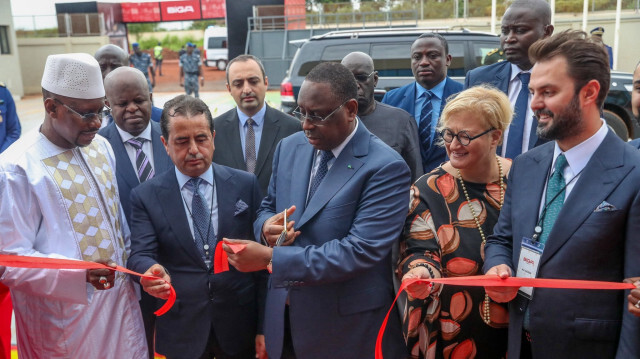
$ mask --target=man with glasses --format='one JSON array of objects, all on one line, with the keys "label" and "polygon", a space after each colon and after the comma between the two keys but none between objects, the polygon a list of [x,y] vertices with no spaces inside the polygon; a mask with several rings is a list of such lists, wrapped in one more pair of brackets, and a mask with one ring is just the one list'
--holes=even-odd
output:
[{"label": "man with glasses", "polygon": [[[301,87],[295,113],[303,122],[304,133],[297,133],[281,141],[274,155],[274,167],[268,194],[262,203],[254,227],[256,238],[261,237],[269,246],[249,241],[224,240],[246,244],[246,248],[235,254],[226,246],[230,263],[241,271],[271,270],[265,313],[265,332],[267,351],[270,358],[373,358],[377,333],[394,296],[390,267],[390,253],[406,216],[411,172],[402,158],[363,126],[358,119],[357,87],[352,73],[342,65],[328,62],[316,66],[306,77]],[[382,347],[386,358],[406,358],[406,353],[398,316],[391,316]],[[283,242],[275,243],[284,230],[283,219],[285,210],[289,219]]]},{"label": "man with glasses", "polygon": [[448,98],[462,90],[462,85],[447,76],[447,69],[451,61],[451,56],[448,51],[448,43],[444,37],[436,33],[424,33],[415,40],[411,47],[411,68],[416,81],[400,88],[389,91],[383,98],[382,103],[401,108],[413,115],[417,123],[421,154],[424,173],[429,172],[446,160],[446,152],[444,147],[437,145],[436,131],[441,113],[445,106]]},{"label": "man with glasses", "polygon": [[411,171],[413,183],[423,172],[416,122],[409,113],[401,109],[380,103],[374,99],[374,91],[378,81],[378,73],[374,69],[374,62],[370,56],[362,52],[352,52],[343,58],[341,64],[351,71],[355,77],[358,88],[358,116],[367,129],[400,154],[408,165]]},{"label": "man with glasses", "polygon": [[237,107],[226,112],[214,119],[217,135],[215,139],[215,146],[221,150],[214,153],[213,162],[252,173],[258,177],[262,194],[266,194],[272,171],[273,154],[280,140],[292,134],[301,130],[300,121],[270,106],[264,101],[268,85],[268,80],[261,62],[257,57],[250,55],[240,55],[230,61],[226,69],[227,89],[237,105]]},{"label": "man with glasses", "polygon": [[[119,199],[116,183],[115,162],[111,147],[105,139],[97,135],[100,126],[105,94],[99,64],[90,54],[50,55],[47,59],[41,84],[44,102],[45,118],[41,126],[18,140],[16,144],[0,155],[0,187],[3,191],[0,206],[0,251],[23,256],[74,259],[124,266],[129,246],[129,231]],[[82,270],[27,269],[6,267],[1,269],[0,281],[9,287],[13,298],[20,358],[142,358],[148,355],[141,315],[136,294],[129,276],[109,269]]]},{"label": "man with glasses", "polygon": [[[114,122],[100,130],[99,134],[105,137],[109,142],[113,150],[116,162],[116,175],[121,203],[128,223],[131,224],[131,203],[130,194],[132,189],[147,180],[172,168],[173,164],[166,151],[161,141],[161,133],[160,124],[150,121],[152,112],[151,95],[148,90],[146,79],[140,71],[131,67],[119,67],[111,72],[105,77],[104,84],[107,100]],[[149,357],[153,359],[154,327],[155,317],[153,313],[157,308],[157,304],[154,298],[145,293],[141,293],[140,305],[143,315],[149,348]]]}]

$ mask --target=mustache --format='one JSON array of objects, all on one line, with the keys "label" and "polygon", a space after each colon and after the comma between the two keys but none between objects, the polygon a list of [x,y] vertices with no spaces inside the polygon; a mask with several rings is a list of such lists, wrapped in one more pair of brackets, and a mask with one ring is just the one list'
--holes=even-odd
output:
[{"label": "mustache", "polygon": [[247,97],[256,97],[256,94],[252,92],[248,94],[243,94],[241,95],[241,99],[243,99]]},{"label": "mustache", "polygon": [[204,156],[200,153],[198,153],[194,155],[192,154],[188,154],[185,159],[186,160],[188,161],[193,160],[203,160],[204,158]]},{"label": "mustache", "polygon": [[542,109],[540,110],[536,110],[534,111],[534,115],[538,118],[543,115],[548,116],[552,118],[555,116],[553,112],[547,109]]}]

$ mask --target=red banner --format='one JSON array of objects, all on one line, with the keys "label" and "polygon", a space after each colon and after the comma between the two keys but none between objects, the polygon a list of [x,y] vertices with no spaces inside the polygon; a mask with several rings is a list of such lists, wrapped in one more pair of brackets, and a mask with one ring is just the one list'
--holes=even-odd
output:
[{"label": "red banner", "polygon": [[200,2],[197,0],[189,0],[185,1],[168,1],[160,2],[162,21],[173,21],[196,20],[201,20],[201,15]]},{"label": "red banner", "polygon": [[375,352],[375,359],[383,359],[382,348],[382,340],[386,327],[390,313],[395,309],[395,304],[401,293],[413,284],[422,283],[436,283],[453,285],[495,287],[527,287],[546,288],[569,289],[611,290],[636,289],[635,285],[630,283],[576,280],[510,277],[502,279],[494,275],[482,275],[480,276],[452,277],[448,278],[426,279],[410,279],[403,281],[393,302],[382,324],[377,337]]},{"label": "red banner", "polygon": [[226,0],[201,0],[201,13],[203,19],[218,18],[226,18]]},{"label": "red banner", "polygon": [[122,15],[122,21],[126,23],[149,22],[158,22],[162,21],[160,13],[160,7],[158,2],[146,2],[144,3],[121,3]]}]

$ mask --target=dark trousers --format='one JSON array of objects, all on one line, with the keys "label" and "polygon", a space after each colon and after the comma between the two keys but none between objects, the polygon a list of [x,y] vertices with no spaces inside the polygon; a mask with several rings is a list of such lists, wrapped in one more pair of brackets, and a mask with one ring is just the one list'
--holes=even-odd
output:
[{"label": "dark trousers", "polygon": [[285,308],[284,331],[284,337],[282,354],[281,359],[296,359],[296,357],[292,340],[291,331],[290,319],[289,314],[289,307],[288,304]]},{"label": "dark trousers", "polygon": [[522,332],[520,356],[519,358],[522,359],[532,359],[532,340],[530,335],[528,331],[524,330]]},{"label": "dark trousers", "polygon": [[212,326],[204,354],[199,358],[201,359],[255,359],[255,346],[248,348],[239,354],[231,355],[223,351],[220,346],[215,335],[214,329]]}]

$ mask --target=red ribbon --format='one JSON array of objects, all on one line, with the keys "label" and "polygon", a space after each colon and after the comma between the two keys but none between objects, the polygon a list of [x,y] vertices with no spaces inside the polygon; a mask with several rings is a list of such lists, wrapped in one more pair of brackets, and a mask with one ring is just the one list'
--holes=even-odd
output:
[{"label": "red ribbon", "polygon": [[[214,254],[214,274],[218,274],[229,270],[228,256],[227,253],[222,249],[223,241],[219,241],[216,247]],[[232,243],[224,242],[231,250],[234,254],[238,253],[246,248],[246,244],[238,243]]]},{"label": "red ribbon", "polygon": [[383,359],[382,350],[382,340],[387,324],[390,313],[395,309],[395,304],[402,292],[409,286],[416,283],[434,283],[464,286],[503,287],[526,287],[547,288],[570,289],[583,289],[614,290],[635,289],[636,287],[631,283],[606,282],[602,281],[573,280],[538,278],[530,278],[510,277],[503,279],[494,275],[484,275],[480,276],[471,276],[430,279],[420,279],[414,278],[403,281],[393,302],[382,324],[378,334],[376,342],[375,355],[375,359]]},{"label": "red ribbon", "polygon": [[[32,268],[61,269],[107,269],[119,271],[151,280],[157,280],[158,277],[148,275],[144,275],[127,269],[121,266],[111,267],[100,263],[77,260],[39,257],[22,256],[12,255],[0,255],[0,265],[9,267]],[[172,285],[167,282],[170,287],[170,293],[169,297],[162,307],[153,313],[159,316],[165,314],[173,305],[176,299],[176,293]]]}]

